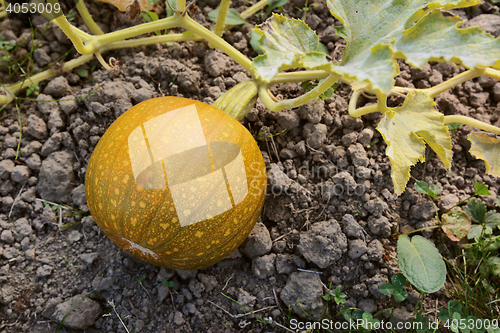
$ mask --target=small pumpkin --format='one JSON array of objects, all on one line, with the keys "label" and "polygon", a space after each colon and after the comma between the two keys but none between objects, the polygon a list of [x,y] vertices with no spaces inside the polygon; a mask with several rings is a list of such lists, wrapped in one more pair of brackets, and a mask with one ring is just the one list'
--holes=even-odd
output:
[{"label": "small pumpkin", "polygon": [[98,143],[88,163],[85,184],[86,197],[90,211],[99,227],[118,245],[133,255],[154,265],[183,269],[197,269],[209,266],[221,260],[234,251],[246,238],[254,226],[263,206],[266,182],[265,164],[258,146],[250,133],[238,121],[215,107],[189,99],[174,97],[161,97],[145,101],[133,107],[118,118],[109,128]]}]

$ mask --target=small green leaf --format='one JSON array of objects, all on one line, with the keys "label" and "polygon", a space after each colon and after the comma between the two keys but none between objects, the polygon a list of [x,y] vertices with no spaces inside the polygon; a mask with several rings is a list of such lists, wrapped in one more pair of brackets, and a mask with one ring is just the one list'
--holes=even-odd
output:
[{"label": "small green leaf", "polygon": [[449,128],[450,132],[454,132],[455,131],[459,128],[465,124],[459,123],[448,123],[445,125]]},{"label": "small green leaf", "polygon": [[393,294],[395,289],[393,285],[390,283],[382,283],[384,284],[380,285],[379,290],[382,294],[388,295],[392,295]]},{"label": "small green leaf", "polygon": [[428,184],[426,182],[422,181],[417,181],[415,184],[415,190],[420,193],[425,194],[427,194],[429,190]]},{"label": "small green leaf", "polygon": [[88,70],[84,69],[80,69],[76,72],[81,78],[85,78],[88,77],[89,73]]},{"label": "small green leaf", "polygon": [[174,12],[170,7],[171,6],[174,10],[176,10],[177,0],[169,0],[170,5],[169,7],[167,4],[165,5],[167,14],[167,15],[165,16],[170,17],[174,15]]},{"label": "small green leaf", "polygon": [[449,313],[453,314],[457,312],[457,313],[461,312],[462,308],[462,307],[459,301],[455,300],[450,300],[452,301],[449,301],[447,305],[448,305],[448,309]]},{"label": "small green leaf", "polygon": [[498,277],[500,277],[500,258],[496,256],[494,257],[492,257],[488,258],[487,262],[486,262],[492,274]]},{"label": "small green leaf", "polygon": [[415,287],[424,292],[431,293],[438,291],[444,285],[446,277],[446,267],[441,255],[433,243],[421,236],[415,236],[411,239],[405,235],[399,237],[397,249],[399,266],[404,275]]},{"label": "small green leaf", "polygon": [[486,186],[487,185],[485,185],[474,180],[475,195],[491,195],[491,194]]},{"label": "small green leaf", "polygon": [[473,221],[477,223],[483,223],[485,216],[487,208],[483,201],[477,198],[472,198],[468,200],[467,204],[463,209],[463,210],[472,220]]},{"label": "small green leaf", "polygon": [[391,280],[392,282],[392,283],[396,289],[400,289],[404,287],[405,286],[407,281],[404,275],[400,273],[398,273],[393,275]]},{"label": "small green leaf", "polygon": [[268,7],[266,15],[267,16],[270,14],[273,9],[284,6],[287,2],[288,4],[288,0],[268,0]]},{"label": "small green leaf", "polygon": [[482,234],[483,228],[481,225],[475,225],[472,225],[470,230],[467,236],[469,240],[470,239],[473,239],[480,238]]},{"label": "small green leaf", "polygon": [[451,319],[450,316],[448,309],[442,309],[438,314],[438,319],[439,319],[444,322],[449,321]]},{"label": "small green leaf", "polygon": [[459,241],[468,235],[471,228],[471,221],[469,217],[466,213],[458,210],[453,210],[453,211],[442,215],[442,223],[441,227],[450,240],[455,241]]},{"label": "small green leaf", "polygon": [[397,301],[403,301],[407,298],[408,294],[406,290],[396,288],[394,292],[394,296]]},{"label": "small green leaf", "polygon": [[[246,22],[241,16],[239,12],[238,12],[233,8],[229,8],[226,16],[225,25],[232,25],[230,26],[245,24]],[[211,11],[208,15],[209,20],[213,21],[211,22],[216,22],[219,11],[219,7],[215,10]]]},{"label": "small green leaf", "polygon": [[429,191],[431,192],[428,192],[429,196],[433,197],[434,198],[438,198],[438,196],[441,192],[442,190],[438,186],[434,184],[430,184],[429,187]]}]

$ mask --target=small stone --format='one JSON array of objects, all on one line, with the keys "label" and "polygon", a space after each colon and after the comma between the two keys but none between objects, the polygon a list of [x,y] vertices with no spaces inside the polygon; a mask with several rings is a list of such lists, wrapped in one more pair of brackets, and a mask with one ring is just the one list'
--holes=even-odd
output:
[{"label": "small stone", "polygon": [[265,225],[261,222],[257,222],[249,235],[245,241],[240,248],[242,253],[251,259],[260,256],[267,254],[271,251],[272,245],[272,241],[268,230]]},{"label": "small stone", "polygon": [[294,182],[294,181],[287,176],[276,163],[272,163],[267,174],[268,181],[271,188],[271,192],[274,194],[280,194],[288,189]]},{"label": "small stone", "polygon": [[82,235],[79,231],[75,230],[72,230],[68,235],[68,240],[72,243],[79,241],[81,239]]},{"label": "small stone", "polygon": [[370,216],[367,223],[371,233],[376,234],[374,235],[379,235],[385,238],[389,237],[391,233],[391,224],[388,219],[384,216],[377,218],[373,216]]},{"label": "small stone", "polygon": [[27,133],[35,138],[40,139],[42,139],[46,137],[48,133],[47,131],[47,127],[44,121],[38,117],[32,114],[28,117],[28,120]]},{"label": "small stone", "polygon": [[254,306],[256,301],[256,297],[252,295],[243,289],[242,288],[238,288],[235,293],[236,297],[237,300],[239,304],[247,309],[251,310]]},{"label": "small stone", "polygon": [[53,317],[56,321],[62,322],[63,326],[70,329],[80,330],[84,330],[94,325],[95,322],[101,314],[101,307],[99,303],[83,295],[77,295],[70,298],[64,302],[57,305],[54,310]]},{"label": "small stone", "polygon": [[492,93],[492,97],[495,102],[500,102],[500,82],[498,82],[493,86]]},{"label": "small stone", "polygon": [[54,102],[54,97],[44,94],[39,94],[37,97],[37,106],[39,111],[43,114],[49,114],[54,111],[58,109],[58,105],[57,102]]},{"label": "small stone", "polygon": [[[161,304],[170,294],[170,289],[168,286],[164,286],[162,283],[158,288],[157,298],[158,304]],[[96,289],[95,287],[94,289]]]},{"label": "small stone", "polygon": [[300,118],[298,114],[293,110],[290,110],[286,111],[282,111],[275,114],[275,117],[278,123],[282,129],[285,129],[290,130],[294,128],[297,128],[300,124]]},{"label": "small stone", "polygon": [[384,249],[382,244],[377,238],[369,243],[367,251],[369,261],[380,261],[382,258],[384,253]]},{"label": "small stone", "polygon": [[36,48],[33,53],[33,57],[36,62],[41,68],[45,67],[50,64],[51,60],[50,56],[47,53],[43,48]]},{"label": "small stone", "polygon": [[447,210],[458,204],[460,200],[459,199],[455,194],[447,194],[441,196],[439,205],[442,210]]},{"label": "small stone", "polygon": [[182,312],[178,311],[176,311],[174,317],[174,323],[179,326],[180,325],[184,324],[185,322],[184,316],[183,316]]},{"label": "small stone", "polygon": [[39,172],[41,166],[41,162],[42,163],[39,155],[37,154],[33,154],[25,160],[26,165],[32,170],[36,172]]},{"label": "small stone", "polygon": [[489,98],[489,93],[487,92],[479,92],[477,93],[471,93],[470,97],[469,98],[469,103],[472,107],[477,108],[481,106],[484,106],[487,101]]},{"label": "small stone", "polygon": [[6,243],[10,244],[14,243],[14,239],[11,230],[3,230],[0,236],[0,240]]},{"label": "small stone", "polygon": [[374,132],[372,129],[368,128],[364,128],[360,133],[357,140],[363,147],[367,147],[368,145],[372,143]]},{"label": "small stone", "polygon": [[18,165],[16,166],[15,166],[11,173],[11,180],[16,183],[22,184],[26,183],[29,177],[29,168],[26,166],[22,165]]},{"label": "small stone", "polygon": [[344,147],[348,147],[355,143],[357,140],[358,135],[356,132],[352,132],[343,136],[341,140],[342,144]]},{"label": "small stone", "polygon": [[305,319],[309,319],[309,316],[318,321],[324,316],[328,317],[328,310],[326,301],[323,298],[323,286],[318,274],[306,272],[295,272],[290,275],[285,285],[280,294],[280,298],[286,305],[291,307],[296,314]]},{"label": "small stone", "polygon": [[198,276],[198,279],[203,283],[206,292],[209,292],[215,288],[218,284],[217,279],[213,276],[205,274],[200,273]]},{"label": "small stone", "polygon": [[254,258],[252,262],[252,271],[255,276],[260,279],[265,279],[271,276],[276,273],[275,264],[276,254],[271,253],[260,257]]},{"label": "small stone", "polygon": [[43,265],[38,268],[36,272],[38,278],[39,277],[47,277],[51,274],[53,269],[51,266],[47,265]]},{"label": "small stone", "polygon": [[5,160],[0,161],[0,179],[5,179],[9,178],[11,173],[13,170],[15,166],[14,162],[13,161],[9,159],[5,159]]},{"label": "small stone", "polygon": [[308,123],[303,126],[303,135],[308,145],[314,149],[318,149],[322,146],[326,139],[327,130],[327,126],[321,123],[317,124]]},{"label": "small stone", "polygon": [[369,164],[369,160],[367,156],[366,152],[362,145],[360,143],[356,143],[358,144],[352,145],[347,149],[347,152],[353,163],[356,167],[367,167]]},{"label": "small stone", "polygon": [[409,215],[411,223],[415,223],[417,221],[427,221],[431,219],[435,216],[435,210],[434,206],[431,202],[427,201],[423,201],[421,202],[416,204],[411,207]]},{"label": "small stone", "polygon": [[308,262],[312,262],[321,268],[325,268],[338,261],[347,250],[347,239],[336,220],[330,219],[329,221],[319,222],[313,224],[309,231],[300,234],[300,243],[298,247],[299,252],[301,253]]},{"label": "small stone", "polygon": [[61,76],[60,76],[53,79],[49,82],[44,90],[44,93],[52,96],[56,98],[59,98],[65,95],[71,88],[66,78]]},{"label": "small stone", "polygon": [[365,209],[374,216],[377,217],[381,217],[383,212],[388,209],[388,207],[387,203],[380,198],[376,198],[367,202],[364,206]]},{"label": "small stone", "polygon": [[410,72],[411,70],[412,79],[415,81],[429,78],[431,76],[432,72],[432,70],[430,64],[426,63],[421,69],[413,67],[411,67]]},{"label": "small stone", "polygon": [[306,120],[312,124],[316,124],[320,122],[325,112],[325,110],[324,101],[318,101],[320,102],[312,101],[302,105],[298,108],[298,110],[300,118]]},{"label": "small stone", "polygon": [[92,282],[92,288],[95,290],[107,290],[111,288],[114,284],[114,279],[112,276],[108,277],[104,277],[97,275]]},{"label": "small stone", "polygon": [[372,299],[365,298],[360,300],[359,300],[357,304],[357,307],[365,312],[367,312],[371,314],[375,313],[377,309],[377,307],[374,300]]},{"label": "small stone", "polygon": [[294,148],[298,155],[303,156],[306,154],[307,150],[306,151],[305,141],[303,140],[296,144]]},{"label": "small stone", "polygon": [[283,148],[280,153],[280,157],[284,159],[292,159],[296,157],[297,155],[298,154],[294,150],[286,148]]},{"label": "small stone", "polygon": [[136,103],[140,103],[153,97],[154,91],[150,89],[144,87],[139,89],[138,89],[132,93],[132,100]]},{"label": "small stone", "polygon": [[77,110],[78,106],[76,99],[75,101],[75,96],[71,95],[69,95],[64,98],[64,100],[59,100],[59,104],[62,110],[68,115],[72,114],[73,113]]},{"label": "small stone", "polygon": [[479,27],[486,32],[491,34],[495,37],[500,37],[500,18],[498,15],[488,14],[481,14],[469,20],[464,22],[459,28]]},{"label": "small stone", "polygon": [[203,284],[196,279],[192,279],[189,283],[189,289],[193,294],[196,298],[201,298],[201,294],[205,291],[205,288]]},{"label": "small stone", "polygon": [[350,237],[359,238],[361,237],[363,231],[361,227],[351,214],[347,214],[343,216],[342,223],[343,230],[346,235],[346,236]]},{"label": "small stone", "polygon": [[42,199],[60,202],[67,202],[73,189],[75,177],[73,171],[73,165],[74,159],[73,155],[65,151],[57,151],[50,154],[43,162],[40,170],[37,190]]},{"label": "small stone", "polygon": [[222,75],[227,73],[229,68],[230,58],[223,54],[214,50],[210,50],[205,54],[204,63],[207,73],[213,77],[218,77]]},{"label": "small stone", "polygon": [[26,218],[21,218],[17,220],[16,220],[14,224],[17,232],[21,237],[28,237],[33,231],[31,226]]},{"label": "small stone", "polygon": [[349,248],[348,255],[352,260],[357,259],[367,252],[367,248],[366,244],[363,240],[359,239],[354,239],[356,240],[350,240],[349,243]]},{"label": "small stone", "polygon": [[47,124],[48,129],[53,133],[58,129],[62,129],[65,125],[61,115],[61,110],[57,109],[50,113],[49,118]]}]

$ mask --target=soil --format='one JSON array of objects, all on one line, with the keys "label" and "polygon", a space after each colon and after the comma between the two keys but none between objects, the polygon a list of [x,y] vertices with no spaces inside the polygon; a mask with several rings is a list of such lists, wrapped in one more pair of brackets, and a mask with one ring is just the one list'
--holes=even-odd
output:
[{"label": "soil", "polygon": [[[105,60],[112,56],[124,62],[117,72],[107,72],[96,60],[41,84],[35,101],[19,100],[19,114],[12,102],[0,115],[0,331],[5,332],[55,332],[64,316],[62,332],[125,332],[124,324],[130,331],[147,332],[274,332],[282,329],[258,320],[257,316],[285,326],[289,304],[296,313],[291,318],[305,319],[296,300],[311,317],[319,319],[325,310],[330,315],[338,313],[339,307],[322,299],[330,286],[341,285],[349,305],[374,314],[392,307],[392,300],[378,291],[378,286],[399,272],[392,233],[435,225],[434,208],[427,198],[413,190],[414,179],[410,180],[406,191],[400,196],[394,195],[385,143],[376,129],[380,114],[371,114],[355,120],[347,115],[350,88],[342,83],[331,98],[277,114],[269,111],[259,102],[242,122],[256,137],[268,168],[269,187],[263,211],[256,226],[246,242],[226,259],[210,267],[196,271],[184,271],[152,266],[133,257],[107,238],[88,213],[83,186],[87,164],[95,146],[110,124],[121,114],[137,103],[157,96],[182,96],[211,104],[222,93],[249,77],[242,68],[230,59],[201,42],[186,42],[114,51],[104,55]],[[443,191],[438,206],[442,211],[472,193],[474,180],[487,184],[493,196],[483,198],[491,208],[498,192],[500,180],[486,175],[484,163],[469,155],[468,127],[460,127],[453,135],[453,163],[450,171],[445,168],[434,153],[430,152],[427,161],[412,168],[412,177],[438,185]],[[479,77],[437,97],[437,107],[445,114],[462,114],[499,125],[500,105],[500,82]],[[66,60],[77,55],[56,27],[36,26],[34,39],[26,22],[12,19],[10,28],[0,22],[3,40],[29,41],[12,56],[20,57],[31,50],[30,40],[38,41],[32,71],[36,73],[69,51]],[[449,64],[430,63],[421,70],[412,68],[401,62],[401,72],[396,81],[401,86],[431,87],[464,70]],[[308,12],[306,21],[317,33],[332,55],[343,40],[332,34],[331,25],[337,24],[323,3],[319,3]],[[104,3],[87,1],[91,13],[106,33],[141,23],[141,16],[133,20]],[[466,19],[473,19],[498,37],[500,29],[484,17],[496,10],[490,5],[484,4],[469,10],[453,12]],[[256,56],[249,43],[251,27],[244,25],[235,27],[223,37],[250,57]],[[409,288],[410,295],[406,301],[396,303],[393,321],[407,321],[412,314],[419,295]],[[444,255],[452,255],[456,247],[438,231],[430,230],[422,234],[433,240]],[[200,0],[192,17],[206,26],[214,26],[206,18],[218,1]],[[283,84],[272,88],[275,94],[289,99],[305,92],[298,84]],[[433,310],[448,299],[444,286],[439,292],[425,297],[425,311]],[[302,18],[304,0],[294,0],[282,10],[291,17]],[[19,72],[11,77],[2,63],[1,84],[15,82],[21,78]],[[361,97],[358,106],[373,102],[369,97]],[[73,24],[84,29],[82,20],[76,15]],[[391,106],[400,104],[402,98],[390,97]],[[237,0],[232,6],[240,11],[246,6]],[[55,99],[69,99],[81,97],[76,101],[44,102]],[[377,318],[388,319],[388,311]],[[19,138],[19,155],[16,159]]]}]

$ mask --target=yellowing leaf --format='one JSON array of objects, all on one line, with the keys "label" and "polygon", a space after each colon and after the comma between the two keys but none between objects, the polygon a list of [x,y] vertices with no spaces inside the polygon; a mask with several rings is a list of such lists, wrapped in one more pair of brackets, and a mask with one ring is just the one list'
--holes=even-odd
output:
[{"label": "yellowing leaf", "polygon": [[485,161],[486,170],[486,174],[488,174],[496,177],[500,177],[500,140],[497,136],[484,133],[471,133],[468,135],[468,139],[471,143],[470,153],[475,157],[481,159]]},{"label": "yellowing leaf", "polygon": [[[130,5],[131,7],[134,2],[134,0],[98,0],[98,1],[111,4],[112,5],[122,12],[125,12]],[[140,7],[141,11],[147,11],[153,9],[155,5],[158,0],[155,1],[151,0],[138,0]]]},{"label": "yellowing leaf", "polygon": [[452,152],[451,138],[447,126],[444,125],[444,116],[436,110],[434,101],[424,93],[416,92],[418,93],[408,95],[404,103],[401,107],[392,109],[386,113],[378,125],[377,128],[382,135],[387,144],[386,155],[390,158],[392,166],[391,173],[395,189],[395,193],[399,194],[403,192],[410,175],[410,168],[419,161],[424,161],[425,143],[429,145],[441,159],[447,169],[451,166]]},{"label": "yellowing leaf", "polygon": [[424,17],[416,24],[409,29],[404,31],[400,37],[395,43],[394,46],[397,51],[396,56],[400,58],[404,58],[410,65],[417,67],[422,67],[427,61],[452,61],[459,65],[463,65],[468,68],[474,68],[480,66],[484,67],[489,66],[500,68],[500,39],[495,38],[476,27],[465,29],[460,29],[456,28],[463,22],[457,16],[453,17],[446,17],[441,13],[437,11],[431,13]]}]

